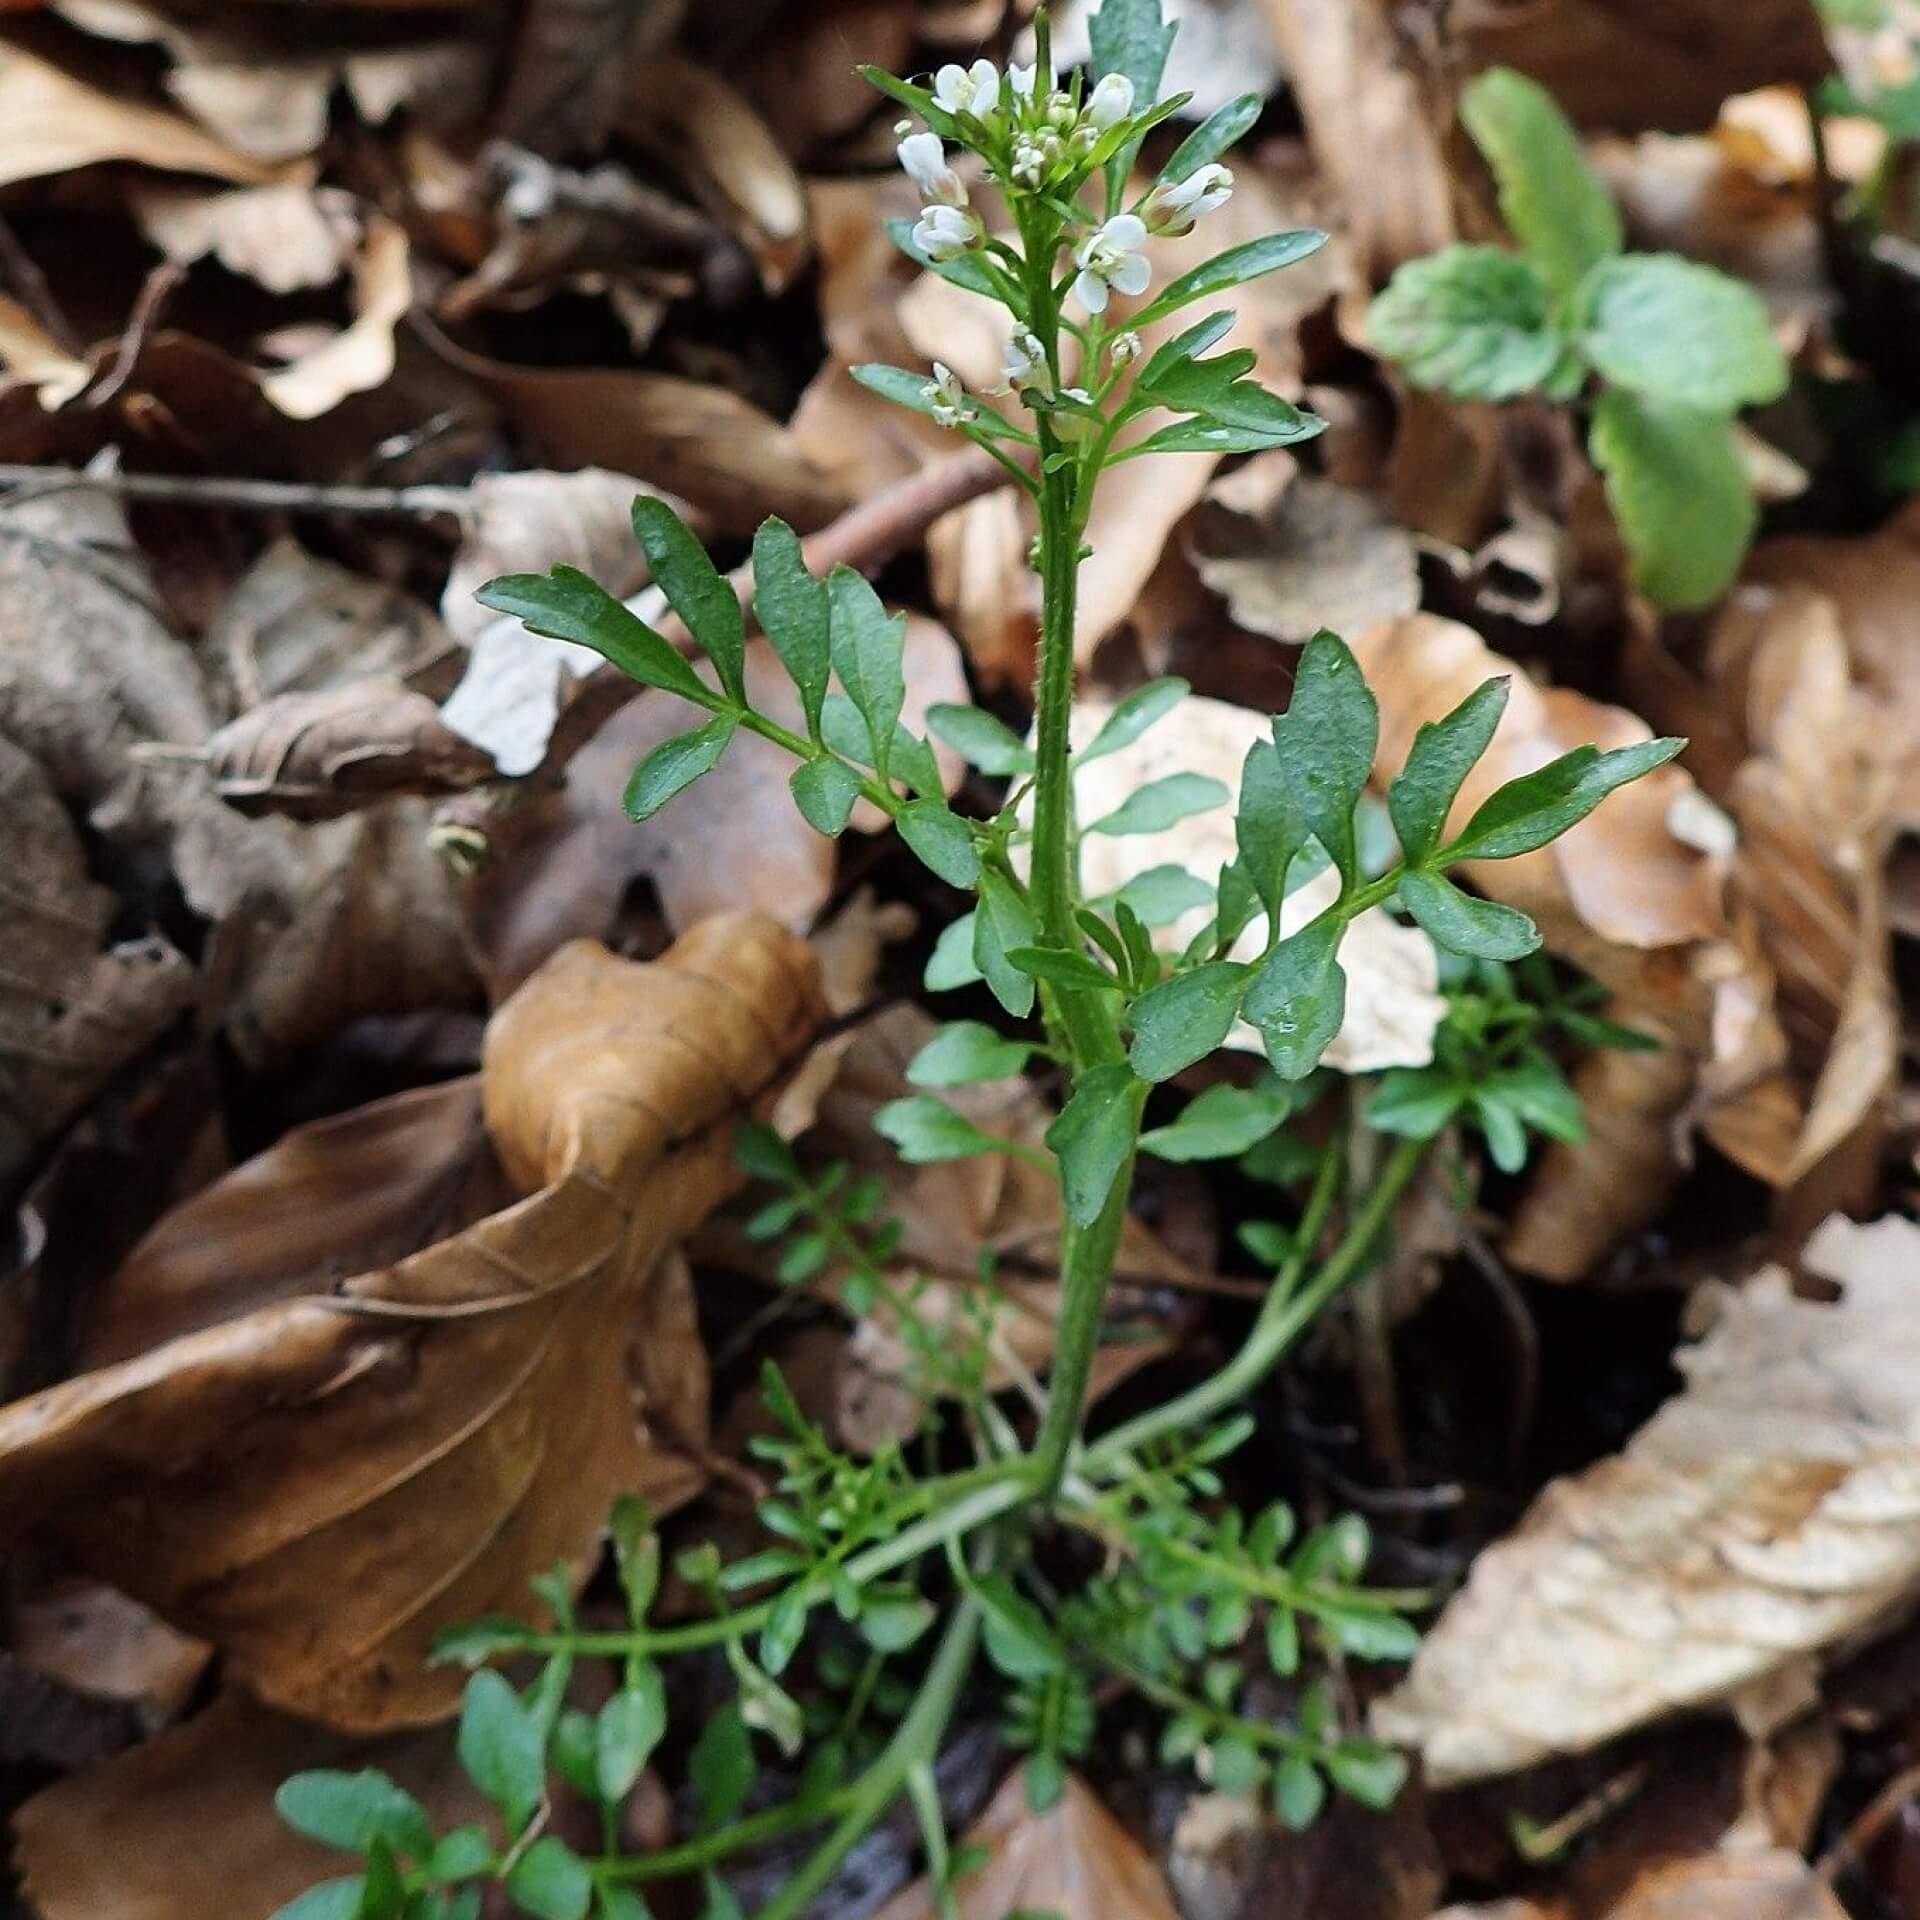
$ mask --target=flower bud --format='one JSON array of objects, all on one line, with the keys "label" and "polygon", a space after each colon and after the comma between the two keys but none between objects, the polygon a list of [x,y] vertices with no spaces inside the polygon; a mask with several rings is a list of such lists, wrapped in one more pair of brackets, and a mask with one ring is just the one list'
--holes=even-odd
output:
[{"label": "flower bud", "polygon": [[1134,85],[1124,74],[1110,73],[1101,78],[1087,101],[1084,114],[1092,126],[1104,133],[1130,116],[1133,110]]}]

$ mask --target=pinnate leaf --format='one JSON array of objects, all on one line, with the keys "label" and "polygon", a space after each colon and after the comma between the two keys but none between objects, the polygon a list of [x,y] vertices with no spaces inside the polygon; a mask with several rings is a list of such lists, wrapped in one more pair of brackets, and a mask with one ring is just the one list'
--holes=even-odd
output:
[{"label": "pinnate leaf", "polygon": [[856,571],[844,565],[834,568],[828,583],[830,602],[830,648],[832,663],[848,699],[864,721],[871,746],[873,765],[884,780],[892,761],[895,734],[904,705],[904,616],[889,616],[871,585]]},{"label": "pinnate leaf", "polygon": [[1608,794],[1673,759],[1686,746],[1684,739],[1665,737],[1605,751],[1586,745],[1500,787],[1481,804],[1449,851],[1449,859],[1503,859],[1530,852],[1551,842],[1587,816]]},{"label": "pinnate leaf", "polygon": [[768,518],[756,532],[753,545],[755,616],[799,692],[810,737],[818,738],[821,712],[830,676],[830,620],[827,588],[807,571],[799,538],[780,518]]},{"label": "pinnate leaf", "polygon": [[1504,677],[1487,680],[1441,720],[1420,725],[1401,773],[1394,779],[1388,795],[1389,812],[1405,858],[1410,865],[1423,861],[1439,839],[1464,780],[1491,743],[1508,700],[1510,682]]},{"label": "pinnate leaf", "polygon": [[1441,947],[1464,956],[1497,961],[1513,961],[1537,950],[1542,942],[1538,929],[1527,915],[1513,908],[1468,895],[1440,875],[1411,869],[1402,876],[1399,891],[1401,902],[1420,927]]},{"label": "pinnate leaf", "polygon": [[675,648],[591,577],[571,567],[557,566],[548,574],[505,575],[488,582],[475,596],[482,605],[520,619],[531,632],[588,646],[637,683],[665,691],[711,708],[721,703]]},{"label": "pinnate leaf", "polygon": [[720,576],[704,548],[671,507],[654,495],[637,495],[632,508],[633,526],[647,556],[654,580],[700,647],[712,661],[724,687],[736,704],[745,704],[744,669],[745,621],[734,587]]},{"label": "pinnate leaf", "polygon": [[1308,258],[1325,244],[1327,235],[1321,230],[1305,229],[1278,233],[1228,249],[1173,281],[1164,291],[1135,317],[1132,325],[1143,330],[1194,301],[1230,289]]},{"label": "pinnate leaf", "polygon": [[640,761],[626,787],[623,804],[628,817],[637,822],[646,820],[717,764],[738,726],[739,714],[725,711],[698,729],[663,742]]},{"label": "pinnate leaf", "polygon": [[1378,706],[1351,651],[1339,637],[1324,629],[1309,641],[1302,653],[1288,710],[1274,721],[1273,733],[1282,771],[1293,788],[1300,814],[1350,886],[1359,877],[1353,815],[1370,776],[1379,732]]}]

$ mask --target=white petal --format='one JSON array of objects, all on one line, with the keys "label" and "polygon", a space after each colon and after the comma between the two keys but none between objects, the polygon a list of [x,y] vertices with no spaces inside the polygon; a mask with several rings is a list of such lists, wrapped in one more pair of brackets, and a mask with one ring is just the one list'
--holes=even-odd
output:
[{"label": "white petal", "polygon": [[968,74],[973,86],[972,112],[983,117],[993,112],[998,103],[1000,82],[999,72],[992,62],[983,58],[974,62]]},{"label": "white petal", "polygon": [[1141,253],[1128,253],[1118,264],[1109,277],[1114,289],[1125,295],[1136,295],[1144,291],[1150,282],[1152,271],[1150,262]]},{"label": "white petal", "polygon": [[1081,304],[1089,314],[1102,314],[1108,305],[1109,295],[1106,282],[1091,271],[1083,269],[1077,276],[1074,285],[1074,291]]},{"label": "white petal", "polygon": [[934,88],[936,100],[951,113],[961,111],[968,78],[965,70],[953,62],[941,67],[935,75]]},{"label": "white petal", "polygon": [[1131,213],[1121,213],[1108,220],[1099,231],[1099,237],[1118,249],[1130,250],[1138,247],[1147,236],[1146,226],[1139,217]]}]

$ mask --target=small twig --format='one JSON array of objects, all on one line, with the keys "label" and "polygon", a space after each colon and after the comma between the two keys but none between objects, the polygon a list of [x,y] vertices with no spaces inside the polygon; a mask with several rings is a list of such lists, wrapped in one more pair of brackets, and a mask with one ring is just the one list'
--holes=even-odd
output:
[{"label": "small twig", "polygon": [[61,466],[0,463],[0,488],[22,488],[34,496],[87,487],[130,499],[188,503],[264,511],[415,515],[447,514],[465,519],[473,512],[473,496],[466,487],[426,484],[398,487],[308,484],[216,475],[175,475],[131,472],[89,473]]},{"label": "small twig", "polygon": [[77,360],[86,358],[86,348],[53,293],[44,273],[21,243],[8,222],[0,216],[0,263],[23,303],[65,353]]},{"label": "small twig", "polygon": [[1920,1764],[1903,1769],[1889,1781],[1833,1845],[1821,1856],[1814,1869],[1817,1879],[1831,1887],[1845,1871],[1865,1864],[1865,1857],[1891,1822],[1920,1795]]},{"label": "small twig", "polygon": [[100,407],[119,393],[130,381],[142,350],[168,299],[185,278],[185,268],[174,261],[164,261],[149,273],[137,297],[117,347],[112,365],[102,381],[85,396],[89,407]]}]

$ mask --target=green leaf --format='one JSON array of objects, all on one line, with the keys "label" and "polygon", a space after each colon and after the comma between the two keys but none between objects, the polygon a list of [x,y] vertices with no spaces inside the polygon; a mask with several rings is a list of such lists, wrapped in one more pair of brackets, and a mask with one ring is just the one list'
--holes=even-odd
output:
[{"label": "green leaf", "polygon": [[1102,723],[1091,742],[1074,757],[1080,766],[1131,745],[1190,693],[1190,683],[1175,676],[1150,681],[1121,700]]},{"label": "green leaf", "polygon": [[1326,243],[1327,235],[1320,230],[1308,229],[1278,233],[1230,248],[1175,280],[1132,320],[1134,328],[1144,330],[1196,300],[1233,288],[1309,257]]},{"label": "green leaf", "polygon": [[[1023,289],[984,251],[969,252],[945,261],[932,259],[913,239],[914,220],[902,217],[883,221],[889,237],[901,253],[920,268],[968,292],[1004,306],[1021,318],[1026,318],[1027,304]],[[853,378],[898,404],[930,414],[932,404],[925,396],[926,375],[915,375],[890,366],[852,367]],[[971,424],[997,437],[1014,437],[1014,430],[983,406]],[[903,375],[918,386],[918,396],[910,399],[900,383],[877,385],[866,375]]]},{"label": "green leaf", "polygon": [[1118,982],[1086,954],[1071,949],[1031,946],[1013,949],[1006,955],[1011,964],[1035,979],[1083,991],[1111,991],[1117,989]]},{"label": "green leaf", "polygon": [[1610,194],[1585,161],[1577,133],[1545,88],[1509,68],[1494,68],[1474,79],[1461,94],[1461,118],[1494,174],[1499,190],[1501,211],[1515,239],[1542,271],[1556,294],[1567,295],[1597,263],[1619,252],[1623,243],[1620,216]]},{"label": "green leaf", "polygon": [[1324,629],[1309,640],[1301,656],[1289,709],[1274,720],[1273,735],[1283,773],[1291,784],[1299,812],[1350,887],[1360,880],[1353,817],[1370,775],[1379,731],[1378,706],[1351,651],[1339,637]]},{"label": "green leaf", "polygon": [[506,1880],[507,1892],[517,1907],[536,1920],[584,1920],[592,1898],[593,1880],[588,1868],[572,1850],[555,1835],[548,1834],[535,1841],[515,1863]]},{"label": "green leaf", "polygon": [[906,1067],[906,1078],[911,1085],[944,1088],[1010,1078],[1021,1071],[1033,1049],[1030,1043],[1008,1039],[980,1022],[962,1021],[945,1024]]},{"label": "green leaf", "polygon": [[1006,1574],[991,1574],[978,1580],[972,1589],[982,1608],[984,1646],[991,1663],[1005,1677],[1016,1680],[1040,1678],[1056,1673],[1064,1666],[1066,1657],[1042,1611],[1020,1594]]},{"label": "green leaf", "polygon": [[544,1743],[539,1725],[505,1677],[491,1669],[482,1669],[467,1682],[457,1737],[457,1756],[473,1784],[500,1811],[511,1834],[519,1832],[540,1802],[545,1786]]},{"label": "green leaf", "polygon": [[1378,1812],[1390,1806],[1407,1778],[1408,1764],[1404,1755],[1372,1741],[1352,1740],[1340,1743],[1327,1754],[1325,1764],[1334,1783],[1351,1798]]},{"label": "green leaf", "polygon": [[890,765],[895,732],[903,709],[905,692],[902,658],[906,622],[904,616],[890,616],[869,583],[851,567],[835,566],[828,583],[831,610],[830,643],[832,663],[846,695],[865,722],[874,757],[871,763],[884,781]]},{"label": "green leaf", "polygon": [[1279,748],[1271,741],[1255,741],[1244,758],[1235,828],[1239,868],[1270,916],[1276,918],[1286,893],[1288,870],[1312,834],[1294,783],[1283,765]]},{"label": "green leaf", "polygon": [[1203,354],[1228,334],[1236,324],[1237,316],[1231,309],[1223,309],[1206,317],[1159,347],[1145,363],[1136,377],[1136,385],[1143,389],[1151,387],[1163,379],[1179,363]]},{"label": "green leaf", "polygon": [[1538,1053],[1487,1081],[1485,1091],[1498,1096],[1528,1124],[1549,1137],[1577,1145],[1588,1135],[1582,1100],[1550,1059]]},{"label": "green leaf", "polygon": [[632,1887],[612,1882],[602,1882],[596,1889],[597,1905],[596,1910],[599,1920],[652,1920],[651,1911],[642,1896]]},{"label": "green leaf", "polygon": [[1231,1157],[1246,1151],[1270,1135],[1290,1113],[1293,1102],[1285,1090],[1218,1085],[1201,1092],[1171,1124],[1149,1130],[1141,1138],[1142,1149],[1164,1160],[1183,1163]]},{"label": "green leaf", "polygon": [[819,738],[821,709],[830,676],[830,621],[827,588],[806,569],[800,540],[791,527],[778,518],[769,518],[758,528],[753,541],[754,604],[757,621],[800,693],[809,738]]},{"label": "green leaf", "polygon": [[1497,247],[1456,245],[1404,264],[1369,308],[1367,334],[1376,351],[1400,365],[1415,385],[1472,400],[1501,401],[1548,386],[1567,350],[1567,340],[1552,326],[1548,285],[1529,261]]},{"label": "green leaf", "polygon": [[941,801],[929,799],[910,803],[896,818],[896,826],[908,847],[932,873],[956,888],[972,889],[978,882],[980,868],[973,835],[968,823]]},{"label": "green leaf", "polygon": [[977,914],[971,911],[951,922],[940,932],[923,973],[923,986],[930,992],[953,991],[982,980],[983,974],[974,959]]},{"label": "green leaf", "polygon": [[667,1708],[660,1670],[649,1661],[627,1677],[627,1683],[606,1701],[597,1718],[595,1736],[595,1764],[599,1793],[604,1800],[619,1801],[629,1792],[667,1729]]},{"label": "green leaf", "polygon": [[[1239,425],[1203,417],[1179,421],[1161,429],[1136,446],[1127,449],[1123,457],[1129,459],[1150,454],[1192,452],[1223,455],[1247,453],[1296,444],[1318,436],[1325,428],[1325,421],[1318,416],[1296,410],[1271,395],[1261,395],[1277,417],[1271,425]],[[1244,389],[1255,394],[1261,391],[1243,384]]]},{"label": "green leaf", "polygon": [[823,753],[796,766],[788,782],[797,809],[810,826],[826,837],[836,838],[845,830],[861,791],[861,775],[832,753]]},{"label": "green leaf", "polygon": [[1145,927],[1169,926],[1189,912],[1213,904],[1215,890],[1185,867],[1169,864],[1153,867],[1127,881],[1112,898],[1127,905]]},{"label": "green leaf", "polygon": [[1034,763],[1033,751],[1000,720],[978,706],[940,703],[927,708],[927,729],[936,737],[962,754],[969,763],[988,775],[1011,776],[1032,770]]},{"label": "green leaf", "polygon": [[485,1829],[475,1824],[451,1830],[440,1838],[423,1866],[427,1879],[434,1884],[449,1884],[491,1872],[494,1860],[493,1844]]},{"label": "green leaf", "polygon": [[930,90],[916,86],[877,65],[863,64],[856,70],[867,83],[923,119],[931,129],[950,139],[957,137],[957,126],[953,116],[940,106]]},{"label": "green leaf", "polygon": [[1541,947],[1540,931],[1526,914],[1506,906],[1468,895],[1437,874],[1408,869],[1400,878],[1399,899],[1415,921],[1439,946],[1468,957],[1511,962]]},{"label": "green leaf", "polygon": [[1294,1749],[1282,1757],[1276,1765],[1271,1785],[1271,1801],[1275,1814],[1289,1829],[1298,1832],[1311,1827],[1324,1807],[1326,1796],[1325,1780],[1306,1753]]},{"label": "green leaf", "polygon": [[1065,1792],[1067,1778],[1065,1765],[1058,1752],[1043,1749],[1030,1755],[1024,1766],[1024,1780],[1028,1808],[1034,1815],[1043,1815],[1059,1803]]},{"label": "green leaf", "polygon": [[879,1108],[873,1119],[874,1129],[894,1144],[902,1160],[912,1164],[927,1164],[1004,1151],[1007,1142],[982,1131],[952,1108],[928,1095],[902,1097]]},{"label": "green leaf", "polygon": [[1099,1214],[1133,1150],[1146,1086],[1125,1062],[1095,1066],[1082,1074],[1067,1104],[1046,1134],[1046,1143],[1059,1162],[1065,1210],[1077,1226],[1089,1226]]},{"label": "green leaf", "polygon": [[1085,827],[1082,831],[1117,836],[1161,832],[1191,816],[1218,806],[1230,797],[1230,790],[1218,779],[1184,771],[1166,776],[1136,789],[1116,809]]},{"label": "green leaf", "polygon": [[533,1636],[533,1630],[526,1622],[490,1615],[441,1632],[435,1638],[432,1657],[435,1663],[453,1663],[471,1667],[480,1665],[503,1654],[521,1650]]},{"label": "green leaf", "polygon": [[[1181,361],[1151,385],[1151,399],[1173,411],[1201,415],[1205,427],[1239,428],[1271,437],[1273,445],[1310,437],[1309,416],[1243,376],[1256,362],[1252,350],[1240,350],[1210,359]],[[1165,440],[1178,429],[1169,429],[1155,435],[1148,445]],[[1144,394],[1149,384],[1139,383]]]},{"label": "green leaf", "polygon": [[1215,1791],[1228,1794],[1245,1794],[1260,1783],[1266,1770],[1257,1748],[1249,1734],[1233,1727],[1211,1743],[1212,1773],[1211,1786]]},{"label": "green leaf", "polygon": [[700,1805],[699,1828],[704,1834],[729,1823],[744,1805],[758,1772],[747,1727],[737,1702],[730,1702],[707,1720],[689,1758],[689,1774]]},{"label": "green leaf", "polygon": [[1032,977],[1013,966],[1008,957],[1010,951],[1035,945],[1039,938],[1039,924],[1028,901],[1000,873],[984,868],[979,883],[979,906],[974,916],[973,959],[988,987],[1005,1011],[1016,1018],[1027,1018],[1034,1004],[1035,989]]},{"label": "green leaf", "polygon": [[[609,1519],[609,1536],[614,1550],[616,1566],[630,1621],[637,1626],[645,1620],[659,1586],[660,1550],[654,1518],[646,1503],[634,1495],[622,1495],[616,1500]],[[746,1128],[736,1136],[736,1162],[747,1168]],[[791,1166],[791,1152],[781,1140],[778,1145],[785,1151]]]},{"label": "green leaf", "polygon": [[1681,407],[1656,405],[1622,389],[1604,391],[1595,409],[1589,436],[1589,450],[1605,477],[1608,500],[1631,559],[1635,583],[1659,605],[1674,610],[1700,609],[1717,601],[1733,581],[1759,520],[1758,509],[1733,441],[1731,423],[1723,417]]},{"label": "green leaf", "polygon": [[1469,1090],[1448,1068],[1434,1065],[1418,1068],[1392,1070],[1385,1074],[1365,1113],[1367,1124],[1378,1131],[1415,1139],[1434,1139],[1453,1119],[1466,1101]]},{"label": "green leaf", "polygon": [[1149,1083],[1163,1082],[1216,1051],[1234,1025],[1245,988],[1247,967],[1239,962],[1217,961],[1183,972],[1144,993],[1133,1005],[1128,1016],[1134,1031],[1129,1055],[1134,1070]]},{"label": "green leaf", "polygon": [[1609,793],[1672,760],[1687,744],[1683,739],[1664,737],[1603,752],[1588,745],[1577,748],[1544,767],[1505,784],[1485,800],[1446,852],[1447,860],[1511,858],[1547,845],[1587,816]]},{"label": "green leaf", "polygon": [[475,595],[480,604],[520,619],[531,632],[589,647],[637,683],[668,692],[715,710],[722,702],[671,644],[587,575],[572,567],[556,566],[548,575],[526,574],[501,576],[487,583]]},{"label": "green leaf", "polygon": [[1325,914],[1279,943],[1254,976],[1243,1003],[1243,1016],[1259,1030],[1270,1061],[1285,1080],[1301,1080],[1314,1068],[1339,1031],[1345,1012],[1346,979],[1336,956],[1345,924],[1338,914]]},{"label": "green leaf", "polygon": [[1214,111],[1200,126],[1186,137],[1158,176],[1159,183],[1177,185],[1233,147],[1256,123],[1265,103],[1261,94],[1247,92]]},{"label": "green leaf", "polygon": [[629,781],[622,801],[628,817],[635,822],[645,821],[717,764],[739,725],[739,714],[727,711],[696,730],[664,741],[641,759]]},{"label": "green leaf", "polygon": [[294,1774],[275,1793],[275,1806],[283,1821],[295,1831],[328,1847],[363,1855],[376,1836],[384,1838],[395,1851],[418,1863],[433,1851],[433,1826],[422,1805],[381,1771],[368,1769],[356,1772],[317,1770]]},{"label": "green leaf", "polygon": [[1411,1660],[1420,1648],[1421,1636],[1412,1623],[1397,1614],[1357,1610],[1322,1610],[1318,1617],[1321,1626],[1347,1655],[1367,1661],[1388,1662]]},{"label": "green leaf", "polygon": [[705,1897],[700,1920],[744,1920],[743,1912],[736,1897],[729,1886],[710,1868],[703,1876],[702,1889]]},{"label": "green leaf", "polygon": [[634,529],[648,558],[652,576],[693,637],[714,664],[722,684],[736,704],[745,705],[744,667],[745,621],[734,587],[720,575],[702,545],[675,512],[657,497],[642,494],[635,498],[631,510]]},{"label": "green leaf", "polygon": [[1393,780],[1388,797],[1390,815],[1406,861],[1411,866],[1421,864],[1438,841],[1463,781],[1490,744],[1507,703],[1511,681],[1504,676],[1487,680],[1440,721],[1425,723],[1419,728],[1401,773]]},{"label": "green leaf", "polygon": [[269,1920],[357,1920],[366,1886],[366,1878],[360,1874],[324,1882],[310,1888],[277,1910]]},{"label": "green leaf", "polygon": [[[855,382],[894,404],[931,418],[936,402],[928,375],[882,364],[864,364],[850,369]],[[983,257],[966,255],[949,262],[932,261],[896,231],[895,237],[905,252],[929,271],[997,302],[1002,299],[1002,290],[993,283],[993,268]],[[962,431],[986,439],[1030,443],[1029,436],[986,405],[969,401],[969,414]],[[890,222],[889,227],[906,228],[911,224],[906,222]]]},{"label": "green leaf", "polygon": [[863,1594],[858,1624],[863,1638],[878,1651],[890,1653],[901,1651],[916,1643],[934,1623],[936,1611],[931,1602],[911,1590],[876,1594],[870,1589]]},{"label": "green leaf", "polygon": [[1712,413],[1729,413],[1778,398],[1788,384],[1788,363],[1774,336],[1765,301],[1744,282],[1677,255],[1629,255],[1603,262],[1580,287],[1581,349],[1602,376],[1649,399]]},{"label": "green leaf", "polygon": [[1471,1094],[1469,1104],[1487,1140],[1491,1155],[1501,1171],[1510,1174],[1518,1173],[1525,1165],[1528,1151],[1524,1118],[1494,1087],[1477,1087]]}]

